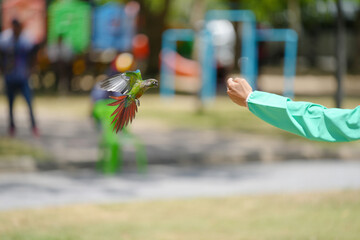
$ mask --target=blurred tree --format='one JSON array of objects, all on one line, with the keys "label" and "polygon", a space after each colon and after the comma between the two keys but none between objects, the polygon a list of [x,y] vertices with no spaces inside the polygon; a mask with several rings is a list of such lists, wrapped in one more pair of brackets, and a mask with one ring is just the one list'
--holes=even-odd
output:
[{"label": "blurred tree", "polygon": [[337,12],[337,16],[336,43],[336,55],[337,63],[336,70],[337,90],[335,94],[335,97],[336,107],[341,108],[344,93],[343,92],[343,79],[344,75],[346,75],[346,45],[345,47],[346,42],[345,27],[343,11],[342,6],[342,1],[340,0],[336,0]]},{"label": "blurred tree", "polygon": [[356,14],[354,27],[355,29],[355,36],[356,52],[353,64],[352,65],[352,69],[356,74],[360,73],[360,10],[357,10]]},{"label": "blurred tree", "polygon": [[140,13],[140,19],[143,31],[149,38],[150,52],[148,70],[150,72],[158,72],[159,67],[159,54],[161,50],[161,40],[162,34],[166,27],[166,22],[170,6],[170,0],[155,0],[157,1],[149,0],[138,0],[141,6]]},{"label": "blurred tree", "polygon": [[190,16],[190,22],[191,26],[196,29],[196,28],[201,27],[197,25],[203,20],[205,16],[206,4],[205,0],[199,0],[197,1],[193,1],[193,3],[191,7]]},{"label": "blurred tree", "polygon": [[289,0],[288,3],[288,8],[287,13],[289,21],[289,27],[293,29],[300,35],[301,35],[302,29],[301,12],[301,8],[300,1],[298,0]]}]

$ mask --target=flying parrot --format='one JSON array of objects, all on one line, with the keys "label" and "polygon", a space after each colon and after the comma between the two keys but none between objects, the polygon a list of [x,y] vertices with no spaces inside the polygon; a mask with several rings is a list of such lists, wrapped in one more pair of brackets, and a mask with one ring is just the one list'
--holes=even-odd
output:
[{"label": "flying parrot", "polygon": [[110,115],[115,117],[114,118],[111,123],[112,125],[115,121],[113,131],[116,130],[116,133],[133,120],[137,111],[137,107],[141,105],[139,99],[147,89],[158,86],[158,81],[155,79],[151,79],[143,80],[141,74],[140,69],[135,71],[129,71],[119,74],[113,76],[107,79],[100,83],[100,87],[105,90],[109,91],[118,92],[124,95],[116,97],[117,96],[110,96],[110,98],[117,100],[112,103],[108,104],[108,106],[118,106],[115,111]]}]

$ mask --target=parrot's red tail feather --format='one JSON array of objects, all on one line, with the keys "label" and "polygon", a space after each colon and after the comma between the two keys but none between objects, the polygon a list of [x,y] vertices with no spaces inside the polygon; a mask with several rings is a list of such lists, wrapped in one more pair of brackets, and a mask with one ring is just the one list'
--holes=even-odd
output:
[{"label": "parrot's red tail feather", "polygon": [[125,95],[126,96],[115,97],[111,96],[111,98],[115,99],[116,101],[107,105],[112,106],[118,106],[111,116],[115,116],[111,123],[112,124],[115,122],[113,130],[117,130],[115,131],[117,132],[127,125],[127,124],[133,120],[137,111],[137,107],[136,102],[129,97]]},{"label": "parrot's red tail feather", "polygon": [[109,97],[116,100],[118,100],[112,103],[108,104],[108,106],[114,106],[119,105],[122,101],[123,103],[124,99],[128,96],[125,95],[117,97],[113,96],[111,96]]}]

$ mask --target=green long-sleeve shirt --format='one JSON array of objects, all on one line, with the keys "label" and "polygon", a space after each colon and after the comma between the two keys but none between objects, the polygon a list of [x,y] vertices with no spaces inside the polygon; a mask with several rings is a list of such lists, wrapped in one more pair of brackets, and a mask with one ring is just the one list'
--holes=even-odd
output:
[{"label": "green long-sleeve shirt", "polygon": [[293,101],[288,98],[274,94],[258,91],[254,91],[248,98],[247,103],[250,111],[257,116],[270,124],[279,128],[304,137],[313,140],[321,141],[338,142],[354,141],[360,139],[360,105],[354,109],[343,109],[333,108],[329,109],[320,105],[308,102]]}]

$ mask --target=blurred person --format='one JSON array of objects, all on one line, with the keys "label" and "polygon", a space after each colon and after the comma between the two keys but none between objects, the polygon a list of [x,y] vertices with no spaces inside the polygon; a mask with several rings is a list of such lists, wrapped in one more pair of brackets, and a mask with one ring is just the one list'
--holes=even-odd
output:
[{"label": "blurred person", "polygon": [[28,105],[32,129],[33,135],[38,137],[39,135],[33,112],[32,103],[32,95],[28,80],[31,73],[32,63],[35,46],[23,32],[22,25],[17,19],[13,19],[11,25],[11,29],[5,30],[0,37],[0,51],[2,55],[0,65],[1,71],[4,75],[6,92],[9,106],[9,134],[14,137],[16,129],[14,121],[13,110],[14,100],[18,90],[22,93]]},{"label": "blurred person", "polygon": [[120,169],[121,169],[122,158],[123,158],[122,154],[124,144],[133,144],[135,148],[135,155],[139,171],[144,171],[146,168],[147,157],[146,159],[146,151],[143,143],[137,136],[133,134],[125,127],[122,129],[120,137],[117,134],[112,128],[112,122],[110,116],[114,110],[108,105],[112,103],[111,96],[119,97],[124,95],[120,92],[112,91],[107,91],[101,88],[101,82],[97,82],[91,92],[92,106],[92,115],[96,122],[98,128],[101,132],[101,137],[99,143],[99,148],[100,156],[98,164],[99,169],[102,169],[104,173],[114,173]]},{"label": "blurred person", "polygon": [[360,140],[360,106],[353,109],[345,109],[333,108],[329,109],[323,106],[309,102],[305,102],[293,101],[289,98],[261,91],[253,91],[251,87],[244,78],[229,78],[227,81],[227,92],[231,100],[240,106],[247,107],[253,114],[272,125],[295,134],[302,136],[311,140],[334,142],[343,142]]}]

